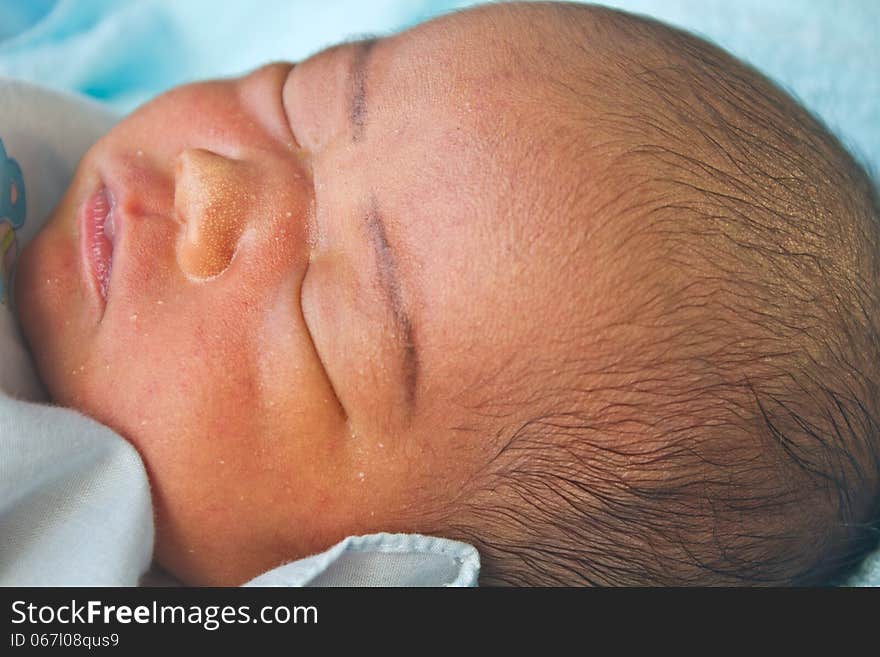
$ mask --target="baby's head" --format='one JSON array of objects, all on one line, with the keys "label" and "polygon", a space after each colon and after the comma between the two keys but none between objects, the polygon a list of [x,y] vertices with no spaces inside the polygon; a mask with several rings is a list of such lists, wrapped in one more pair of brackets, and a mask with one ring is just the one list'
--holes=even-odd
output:
[{"label": "baby's head", "polygon": [[153,487],[159,561],[190,583],[238,583],[283,562],[326,548],[348,534],[414,530],[470,540],[481,550],[486,583],[773,583],[821,581],[853,561],[869,544],[878,495],[878,286],[880,262],[876,194],[864,173],[820,125],[764,78],[708,44],[655,23],[602,9],[570,5],[496,5],[447,16],[392,37],[343,44],[296,65],[273,64],[239,79],[192,84],[164,94],[123,120],[88,153],[48,224],[21,255],[16,290],[24,330],[52,399],[93,416],[132,442],[143,456]]}]

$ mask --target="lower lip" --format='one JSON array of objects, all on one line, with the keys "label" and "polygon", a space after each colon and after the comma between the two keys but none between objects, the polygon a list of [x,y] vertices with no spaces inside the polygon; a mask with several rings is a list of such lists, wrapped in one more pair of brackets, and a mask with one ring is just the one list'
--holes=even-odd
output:
[{"label": "lower lip", "polygon": [[81,244],[83,259],[87,266],[89,278],[102,299],[106,301],[109,289],[110,275],[112,267],[115,229],[114,224],[115,215],[113,199],[106,187],[102,186],[85,200],[80,212]]}]

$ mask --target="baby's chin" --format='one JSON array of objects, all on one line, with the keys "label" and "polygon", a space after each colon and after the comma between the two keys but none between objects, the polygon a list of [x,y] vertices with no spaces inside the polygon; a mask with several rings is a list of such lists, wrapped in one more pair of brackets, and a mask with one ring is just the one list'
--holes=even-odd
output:
[{"label": "baby's chin", "polygon": [[[255,528],[253,540],[249,543],[241,538],[240,531],[230,532],[217,531],[215,523],[198,524],[187,527],[174,527],[167,519],[163,519],[162,506],[156,503],[156,539],[154,559],[165,570],[184,584],[190,586],[238,586],[279,565],[306,556],[292,545],[274,547],[260,544],[259,530]],[[234,521],[240,530],[248,525],[246,521],[241,519]]]},{"label": "baby's chin", "polygon": [[[311,489],[294,490],[288,495],[262,490],[260,477],[216,479],[215,472],[208,472],[201,479],[211,481],[189,487],[185,482],[196,482],[200,477],[191,467],[188,472],[175,471],[171,466],[160,477],[147,459],[147,471],[151,478],[156,536],[154,558],[166,570],[188,586],[238,586],[276,567],[322,551],[350,534],[371,533],[379,527],[345,520],[357,516],[357,509],[350,507],[336,516],[329,503],[322,506]],[[357,499],[352,491],[345,491],[353,502]],[[225,465],[233,464],[236,458],[230,455]]]},{"label": "baby's chin", "polygon": [[264,562],[260,560],[252,562],[239,558],[231,558],[221,562],[209,561],[202,561],[197,554],[188,551],[184,554],[178,554],[176,548],[162,549],[156,548],[155,563],[185,586],[204,587],[238,587],[279,565],[295,560],[300,557],[285,558],[274,562]]},{"label": "baby's chin", "polygon": [[255,538],[252,544],[236,543],[235,547],[225,543],[225,536],[215,536],[215,543],[210,546],[187,547],[179,542],[178,536],[170,535],[166,527],[158,526],[154,558],[156,563],[186,586],[237,587],[275,568],[326,549],[336,541],[309,551],[290,545],[259,545],[259,539]]}]

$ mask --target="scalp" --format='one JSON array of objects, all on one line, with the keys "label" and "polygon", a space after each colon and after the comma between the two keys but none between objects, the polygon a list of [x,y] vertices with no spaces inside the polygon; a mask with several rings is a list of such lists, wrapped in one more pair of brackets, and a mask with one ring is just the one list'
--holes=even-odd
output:
[{"label": "scalp", "polygon": [[[571,353],[566,362],[538,362],[519,396],[532,414],[527,421],[511,418],[501,452],[459,500],[459,514],[449,529],[474,541],[486,555],[488,579],[507,583],[820,583],[848,568],[876,541],[880,447],[877,418],[880,353],[880,278],[877,192],[870,178],[828,129],[765,77],[712,45],[661,24],[608,10],[564,6],[545,9],[562,20],[564,60],[547,80],[556,95],[542,134],[557,136],[557,163],[571,169],[558,175],[548,208],[571,217],[573,257],[589,255],[603,277],[579,281],[573,299],[586,294],[606,299],[566,318]],[[545,10],[519,6],[506,9],[509,15]]]}]

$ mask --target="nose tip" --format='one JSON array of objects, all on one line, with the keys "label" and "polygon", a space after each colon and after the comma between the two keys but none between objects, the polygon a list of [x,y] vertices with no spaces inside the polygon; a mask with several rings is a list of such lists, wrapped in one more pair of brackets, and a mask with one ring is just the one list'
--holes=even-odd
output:
[{"label": "nose tip", "polygon": [[175,171],[175,213],[183,225],[181,238],[178,244],[178,259],[183,272],[197,278],[208,278],[218,275],[229,265],[246,224],[246,205],[244,201],[249,192],[247,166],[243,163],[203,149],[188,149],[178,155]]}]

